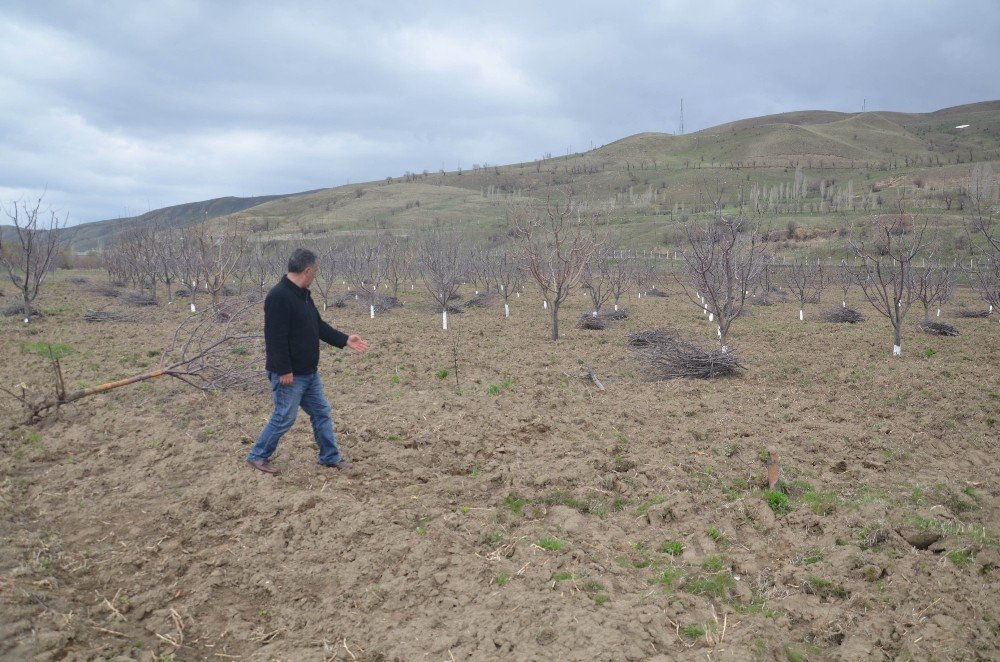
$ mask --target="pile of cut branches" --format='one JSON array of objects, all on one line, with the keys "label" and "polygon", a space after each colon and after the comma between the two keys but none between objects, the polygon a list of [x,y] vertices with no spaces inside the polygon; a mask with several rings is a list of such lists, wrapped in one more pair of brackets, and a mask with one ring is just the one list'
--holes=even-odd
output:
[{"label": "pile of cut branches", "polygon": [[636,348],[643,348],[665,343],[670,341],[672,337],[672,333],[665,329],[659,328],[633,332],[628,334],[626,343],[629,347]]},{"label": "pile of cut branches", "polygon": [[156,299],[151,296],[141,292],[127,292],[124,297],[124,301],[129,305],[138,307],[149,306],[154,306],[157,304]]},{"label": "pile of cut branches", "polygon": [[652,381],[661,381],[682,378],[696,378],[705,379],[735,375],[744,368],[733,354],[716,349],[706,349],[686,340],[667,330],[661,329],[647,332],[647,344],[637,351],[637,360],[642,364]]},{"label": "pile of cut branches", "polygon": [[665,297],[669,296],[668,293],[661,291],[654,287],[650,291],[645,292],[645,296],[660,297]]},{"label": "pile of cut branches", "polygon": [[91,293],[109,298],[115,298],[120,297],[122,293],[121,289],[111,284],[102,283],[93,285],[89,290]]},{"label": "pile of cut branches", "polygon": [[474,307],[483,308],[491,306],[495,304],[499,298],[497,294],[492,292],[480,292],[463,304],[467,308]]},{"label": "pile of cut branches", "polygon": [[984,310],[978,310],[960,309],[954,314],[960,318],[972,319],[979,318],[986,318],[990,316],[990,312],[988,309]]},{"label": "pile of cut branches", "polygon": [[129,322],[136,321],[139,317],[137,313],[128,313],[120,311],[101,311],[88,309],[81,316],[84,321],[89,322]]},{"label": "pile of cut branches", "polygon": [[599,313],[599,317],[607,321],[621,321],[629,318],[629,314],[623,308],[618,310],[604,311]]},{"label": "pile of cut branches", "polygon": [[851,308],[840,307],[836,307],[820,313],[819,317],[823,322],[838,323],[848,323],[853,324],[861,322],[865,319],[862,313]]},{"label": "pile of cut branches", "polygon": [[588,330],[603,330],[607,328],[607,322],[600,316],[595,316],[591,313],[583,313],[577,323],[577,328]]},{"label": "pile of cut branches", "polygon": [[931,321],[933,322],[921,322],[917,324],[918,330],[931,335],[951,336],[952,337],[960,335],[960,333],[958,329],[952,325],[945,323]]},{"label": "pile of cut branches", "polygon": [[[0,309],[0,317],[23,317],[25,313],[24,306],[20,302],[15,304],[12,304]],[[32,308],[31,316],[36,317],[40,317],[45,316],[41,312],[34,308]]]}]

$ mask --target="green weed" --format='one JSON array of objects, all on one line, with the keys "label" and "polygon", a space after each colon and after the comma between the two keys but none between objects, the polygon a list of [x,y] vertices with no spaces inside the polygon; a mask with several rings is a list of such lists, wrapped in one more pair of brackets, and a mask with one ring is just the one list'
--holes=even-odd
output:
[{"label": "green weed", "polygon": [[21,343],[20,348],[21,353],[28,354],[35,354],[45,358],[60,359],[64,358],[75,351],[68,344],[60,343],[30,342]]},{"label": "green weed", "polygon": [[566,542],[557,538],[547,536],[543,536],[538,542],[538,546],[549,551],[557,551],[564,548],[566,546]]},{"label": "green weed", "polygon": [[508,494],[503,501],[504,505],[509,509],[512,514],[517,515],[522,514],[522,511],[525,504],[524,500],[513,494]]},{"label": "green weed", "polygon": [[696,624],[691,624],[680,627],[678,631],[681,635],[687,638],[693,639],[697,639],[705,635],[705,630],[700,626]]},{"label": "green weed", "polygon": [[787,495],[780,491],[776,490],[766,490],[764,493],[764,497],[770,508],[777,514],[787,514],[790,510],[789,499]]}]

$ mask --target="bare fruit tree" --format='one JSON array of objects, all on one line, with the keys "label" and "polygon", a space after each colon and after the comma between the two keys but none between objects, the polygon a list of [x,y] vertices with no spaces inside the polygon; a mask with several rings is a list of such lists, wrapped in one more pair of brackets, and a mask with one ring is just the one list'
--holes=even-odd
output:
[{"label": "bare fruit tree", "polygon": [[448,305],[457,292],[462,280],[463,272],[463,254],[461,242],[457,235],[447,232],[436,226],[417,241],[417,256],[421,277],[428,291],[442,311],[442,328],[448,331]]},{"label": "bare fruit tree", "polygon": [[241,262],[243,254],[246,250],[247,240],[242,228],[236,223],[231,223],[217,231],[211,232],[204,223],[198,229],[196,246],[199,264],[199,269],[207,290],[211,293],[213,305],[218,305],[220,296]]},{"label": "bare fruit tree", "polygon": [[592,307],[591,315],[596,318],[600,313],[601,307],[611,298],[610,258],[606,250],[599,249],[585,266],[581,280],[581,284],[591,301]]},{"label": "bare fruit tree", "polygon": [[940,316],[940,306],[949,300],[955,288],[956,278],[955,268],[941,263],[935,263],[915,270],[915,285],[916,297],[922,304],[924,308],[924,323],[930,323],[930,308],[937,305],[937,315]]},{"label": "bare fruit tree", "polygon": [[318,292],[322,300],[323,312],[328,309],[331,302],[335,284],[339,277],[339,269],[341,261],[340,247],[335,244],[330,244],[318,250],[317,261],[318,270],[316,276],[314,290]]},{"label": "bare fruit tree", "polygon": [[371,239],[359,239],[354,242],[347,251],[345,256],[346,264],[346,270],[352,285],[356,291],[362,293],[369,304],[370,316],[373,320],[376,312],[376,301],[378,294],[378,288],[385,278],[383,248],[379,238],[375,237]]},{"label": "bare fruit tree", "polygon": [[493,280],[496,284],[504,301],[505,319],[510,317],[510,296],[519,291],[523,284],[524,272],[521,264],[512,251],[505,248],[491,253],[488,258]]},{"label": "bare fruit tree", "polygon": [[558,341],[559,327],[559,308],[580,281],[587,264],[606,242],[606,238],[597,235],[597,214],[587,212],[577,203],[570,198],[563,203],[552,203],[546,206],[544,213],[538,215],[532,207],[522,204],[512,204],[508,213],[513,229],[520,240],[521,258],[540,292],[551,319],[551,340]]},{"label": "bare fruit tree", "polygon": [[990,164],[978,164],[973,168],[968,189],[969,205],[972,211],[971,227],[974,234],[982,236],[986,242],[984,259],[980,265],[972,270],[971,277],[974,285],[982,297],[990,306],[991,312],[1000,308],[1000,234],[997,230],[997,210],[1000,205],[1000,183],[994,175]]},{"label": "bare fruit tree", "polygon": [[824,273],[821,265],[811,265],[804,261],[794,260],[791,264],[784,268],[783,281],[788,289],[793,292],[800,303],[799,320],[804,322],[804,307],[807,302],[818,302],[824,287]]},{"label": "bare fruit tree", "polygon": [[871,218],[868,228],[872,238],[867,240],[854,232],[849,244],[863,265],[857,275],[859,284],[865,296],[878,312],[889,319],[893,329],[893,356],[901,356],[903,321],[916,297],[913,261],[924,247],[924,235],[926,222],[919,228],[914,228],[912,218],[900,208],[899,212],[891,215],[876,215]]},{"label": "bare fruit tree", "polygon": [[609,252],[606,264],[609,291],[614,303],[614,310],[618,312],[621,298],[627,290],[635,272],[635,264],[634,259],[618,248]]},{"label": "bare fruit tree", "polygon": [[16,243],[3,241],[4,230],[0,228],[0,260],[12,283],[21,293],[23,320],[25,324],[29,323],[32,313],[32,304],[52,267],[53,260],[60,245],[58,231],[65,226],[65,218],[60,219],[53,210],[42,211],[43,196],[39,196],[33,204],[23,201],[15,201],[3,210],[12,223]]},{"label": "bare fruit tree", "polygon": [[765,261],[764,246],[759,240],[760,220],[747,220],[740,209],[735,215],[725,215],[720,209],[713,221],[703,226],[689,225],[685,230],[688,246],[683,252],[685,278],[678,275],[678,281],[691,301],[709,312],[710,319],[717,320],[717,332],[723,352],[728,352],[728,335],[732,324],[742,313],[750,290],[755,288]]},{"label": "bare fruit tree", "polygon": [[838,268],[837,277],[837,281],[841,289],[843,295],[842,300],[842,307],[847,308],[846,299],[849,292],[853,285],[857,282],[857,278],[855,272],[850,266],[846,260],[842,260]]}]

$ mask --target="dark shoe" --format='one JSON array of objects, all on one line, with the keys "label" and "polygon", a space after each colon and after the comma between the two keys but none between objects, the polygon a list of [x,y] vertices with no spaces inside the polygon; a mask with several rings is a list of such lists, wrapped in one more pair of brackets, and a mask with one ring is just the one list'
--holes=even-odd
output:
[{"label": "dark shoe", "polygon": [[348,473],[355,473],[355,469],[354,464],[346,460],[343,459],[335,463],[328,464],[320,462],[319,464],[324,467],[336,469]]},{"label": "dark shoe", "polygon": [[257,459],[251,460],[247,460],[249,465],[256,469],[265,473],[275,475],[280,473],[280,470],[268,460],[261,460]]}]

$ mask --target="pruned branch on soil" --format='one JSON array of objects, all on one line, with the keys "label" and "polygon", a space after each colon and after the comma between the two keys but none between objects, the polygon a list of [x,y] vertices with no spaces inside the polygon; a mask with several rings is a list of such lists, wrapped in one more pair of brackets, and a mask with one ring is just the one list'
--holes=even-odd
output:
[{"label": "pruned branch on soil", "polygon": [[[158,369],[99,385],[67,392],[64,385],[60,362],[54,355],[50,358],[55,377],[55,396],[32,399],[26,395],[18,398],[29,411],[28,422],[33,422],[49,411],[89,396],[163,376],[172,377],[203,391],[224,390],[251,386],[260,382],[257,378],[263,367],[263,327],[259,319],[251,319],[251,315],[262,307],[258,301],[227,310],[214,308],[188,318],[176,328],[169,346],[162,350]],[[12,394],[11,390],[4,388],[5,393]]]}]

